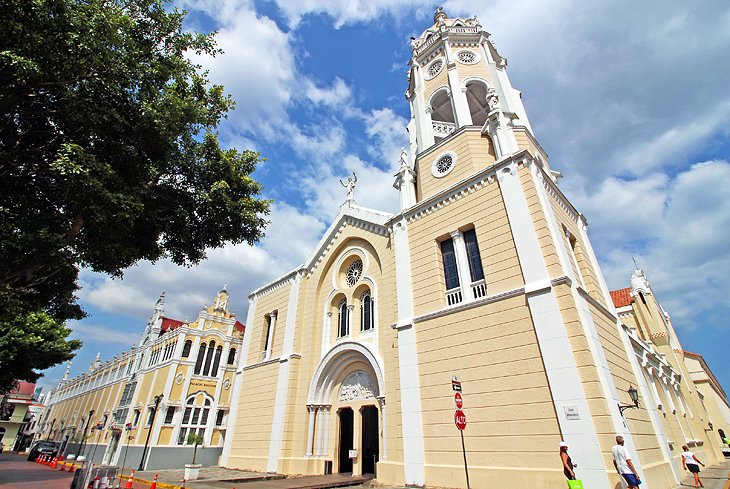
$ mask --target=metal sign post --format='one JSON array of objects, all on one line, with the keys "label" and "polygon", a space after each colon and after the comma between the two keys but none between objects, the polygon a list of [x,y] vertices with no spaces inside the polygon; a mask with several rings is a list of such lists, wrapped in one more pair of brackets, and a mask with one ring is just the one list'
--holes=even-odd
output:
[{"label": "metal sign post", "polygon": [[470,489],[470,484],[468,470],[468,466],[465,447],[464,437],[463,433],[466,427],[467,423],[466,415],[461,409],[463,405],[462,388],[461,383],[457,377],[452,377],[452,389],[454,392],[454,398],[456,409],[454,416],[455,425],[460,432],[466,479],[467,489]]}]

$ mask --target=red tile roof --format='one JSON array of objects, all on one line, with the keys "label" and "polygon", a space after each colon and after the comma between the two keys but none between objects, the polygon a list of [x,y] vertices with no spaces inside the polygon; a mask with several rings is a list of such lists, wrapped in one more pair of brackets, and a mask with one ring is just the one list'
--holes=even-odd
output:
[{"label": "red tile roof", "polygon": [[631,295],[632,288],[627,288],[611,291],[610,292],[611,297],[616,308],[628,306],[633,303],[633,298]]},{"label": "red tile roof", "polygon": [[165,332],[173,330],[186,323],[182,321],[175,320],[170,318],[162,317],[161,331]]},{"label": "red tile roof", "polygon": [[245,330],[245,325],[239,321],[236,321],[234,327],[237,331],[244,332]]},{"label": "red tile roof", "polygon": [[20,381],[16,388],[11,391],[11,396],[14,397],[20,396],[25,397],[32,397],[35,390],[35,383],[24,382]]}]

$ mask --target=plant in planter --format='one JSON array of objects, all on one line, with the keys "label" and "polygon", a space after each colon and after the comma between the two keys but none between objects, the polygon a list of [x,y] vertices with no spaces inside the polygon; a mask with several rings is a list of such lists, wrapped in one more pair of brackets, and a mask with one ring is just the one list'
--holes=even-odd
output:
[{"label": "plant in planter", "polygon": [[192,464],[185,464],[185,480],[196,480],[198,477],[201,464],[196,464],[197,447],[202,444],[203,446],[204,438],[202,435],[195,432],[191,432],[188,436],[186,441],[188,445],[194,445],[194,448]]},{"label": "plant in planter", "polygon": [[194,450],[192,464],[194,465],[196,462],[196,458],[197,446],[203,444],[204,440],[203,436],[194,432],[192,432],[188,435],[187,442],[188,445],[194,445]]}]

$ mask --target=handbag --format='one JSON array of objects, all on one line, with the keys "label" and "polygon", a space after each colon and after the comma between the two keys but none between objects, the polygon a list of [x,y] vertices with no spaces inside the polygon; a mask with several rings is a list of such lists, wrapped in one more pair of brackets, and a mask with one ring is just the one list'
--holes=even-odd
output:
[{"label": "handbag", "polygon": [[569,480],[567,481],[568,485],[568,489],[585,489],[581,480]]}]

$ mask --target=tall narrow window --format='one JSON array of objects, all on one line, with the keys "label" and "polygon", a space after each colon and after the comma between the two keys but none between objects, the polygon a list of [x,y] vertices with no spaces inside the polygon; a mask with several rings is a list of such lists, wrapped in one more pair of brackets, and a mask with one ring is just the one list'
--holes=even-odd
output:
[{"label": "tall narrow window", "polygon": [[175,411],[175,407],[170,405],[167,409],[165,418],[164,423],[167,424],[172,424],[174,416]]},{"label": "tall narrow window", "polygon": [[374,326],[373,321],[373,300],[371,296],[370,291],[367,291],[362,294],[361,299],[361,331],[367,331],[372,330]]},{"label": "tall narrow window", "polygon": [[200,373],[202,367],[206,349],[206,345],[205,343],[201,343],[199,349],[194,370],[194,374],[196,375]]},{"label": "tall narrow window", "polygon": [[262,341],[263,346],[262,351],[262,360],[266,360],[270,354],[271,343],[273,335],[273,330],[275,318],[271,314],[267,314],[265,318],[265,325],[263,333],[264,335]]},{"label": "tall narrow window", "polygon": [[235,348],[231,348],[229,351],[227,362],[228,365],[233,365],[235,361],[236,351],[236,349]]},{"label": "tall narrow window", "polygon": [[184,344],[184,345],[182,353],[182,358],[187,358],[189,357],[192,345],[192,341],[190,340],[186,340]]},{"label": "tall narrow window", "polygon": [[216,377],[219,368],[220,360],[222,353],[222,346],[218,346],[216,349],[212,367],[210,373],[211,377]]},{"label": "tall narrow window", "polygon": [[211,403],[209,399],[205,398],[202,405],[195,405],[196,396],[192,396],[186,402],[186,406],[181,423],[181,426],[177,441],[178,445],[183,445],[187,444],[188,436],[193,433],[200,435],[204,437],[208,420]]},{"label": "tall narrow window", "polygon": [[349,335],[348,314],[348,306],[346,300],[343,300],[338,307],[338,337],[343,337]]},{"label": "tall narrow window", "polygon": [[471,229],[463,233],[471,275],[472,282],[476,282],[484,279],[484,273],[477,241],[476,234],[474,229]]},{"label": "tall narrow window", "polygon": [[446,285],[446,289],[449,290],[457,288],[460,284],[459,280],[457,263],[453,239],[450,238],[441,242],[441,249],[444,271]]},{"label": "tall narrow window", "polygon": [[206,356],[203,370],[202,375],[209,375],[211,365],[215,349],[215,341],[211,341],[209,344],[208,349]]}]

